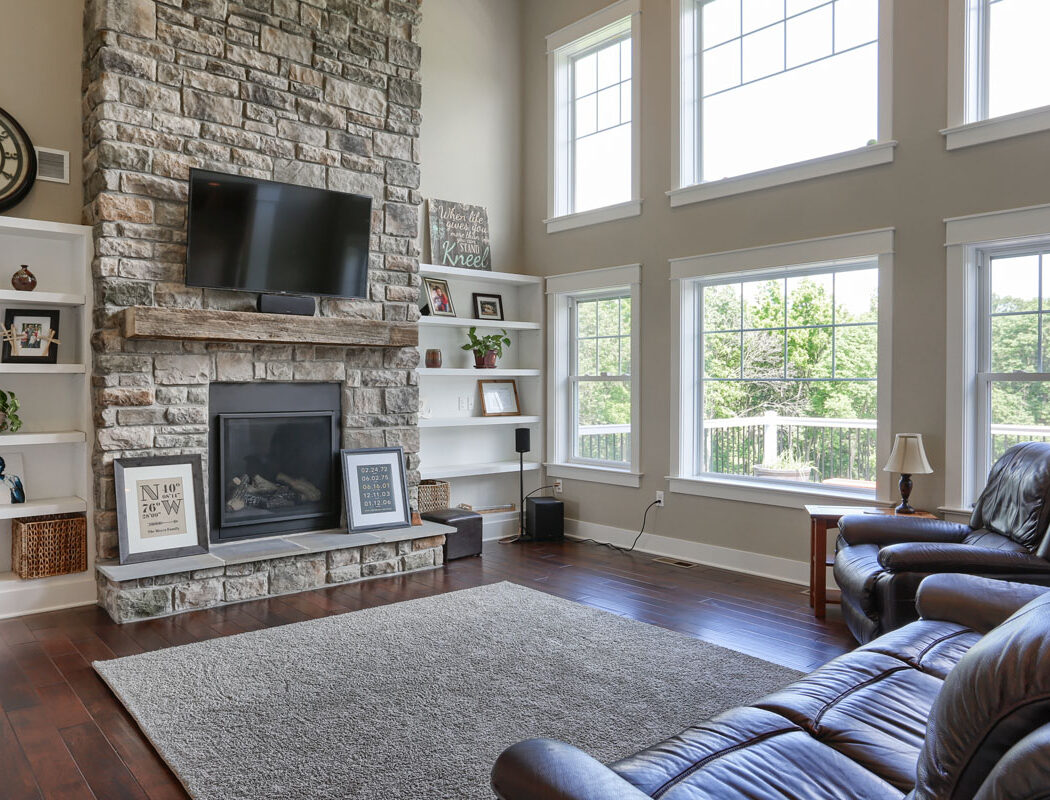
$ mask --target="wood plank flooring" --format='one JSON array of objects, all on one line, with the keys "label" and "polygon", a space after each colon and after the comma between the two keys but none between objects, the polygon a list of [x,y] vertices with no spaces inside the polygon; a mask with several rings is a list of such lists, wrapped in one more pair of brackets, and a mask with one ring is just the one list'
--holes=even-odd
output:
[{"label": "wood plank flooring", "polygon": [[835,609],[826,621],[815,620],[800,587],[705,567],[686,569],[658,563],[642,553],[625,554],[595,545],[567,542],[504,545],[486,543],[483,557],[455,561],[438,570],[374,580],[122,626],[114,624],[100,608],[85,607],[0,621],[0,800],[40,799],[163,800],[186,797],[184,790],[92,668],[91,662],[462,589],[506,580],[683,633],[807,672],[854,645]]}]

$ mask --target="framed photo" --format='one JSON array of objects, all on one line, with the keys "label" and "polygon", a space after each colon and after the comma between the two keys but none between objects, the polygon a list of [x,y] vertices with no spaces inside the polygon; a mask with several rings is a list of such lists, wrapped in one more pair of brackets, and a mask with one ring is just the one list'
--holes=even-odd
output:
[{"label": "framed photo", "polygon": [[0,361],[13,364],[56,364],[57,356],[60,311],[56,310],[35,309],[31,310],[9,309],[5,313],[3,346]]},{"label": "framed photo", "polygon": [[475,318],[482,320],[504,320],[504,314],[501,294],[485,294],[473,293],[473,299]]},{"label": "framed photo", "polygon": [[517,388],[515,380],[478,380],[480,390],[483,416],[514,416],[521,414]]},{"label": "framed photo", "polygon": [[26,502],[26,495],[23,459],[21,453],[11,453],[0,456],[0,505],[20,504]]},{"label": "framed photo", "polygon": [[402,447],[342,450],[341,455],[348,530],[355,532],[406,527],[411,523],[404,455]]},{"label": "framed photo", "polygon": [[449,286],[447,280],[435,278],[424,278],[423,282],[426,293],[427,303],[430,313],[436,316],[447,316],[452,317],[456,316]]},{"label": "framed photo", "polygon": [[114,463],[116,490],[120,564],[131,564],[208,553],[208,527],[205,508],[202,475],[202,460],[200,455],[173,456],[117,459]]}]

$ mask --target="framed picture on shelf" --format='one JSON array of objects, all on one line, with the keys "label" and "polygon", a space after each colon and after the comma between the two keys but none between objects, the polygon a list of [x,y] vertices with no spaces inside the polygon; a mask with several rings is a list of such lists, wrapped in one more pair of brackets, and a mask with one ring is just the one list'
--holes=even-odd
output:
[{"label": "framed picture on shelf", "polygon": [[516,381],[512,379],[508,380],[478,380],[483,416],[515,416],[521,413]]},{"label": "framed picture on shelf", "polygon": [[114,461],[120,564],[130,564],[208,553],[208,527],[204,502],[201,455],[188,455],[118,459]]},{"label": "framed picture on shelf", "polygon": [[475,317],[480,320],[504,320],[504,313],[503,309],[502,296],[498,294],[489,294],[473,293],[473,300]]},{"label": "framed picture on shelf", "polygon": [[57,364],[57,356],[60,312],[56,310],[38,309],[29,310],[17,309],[7,309],[5,314],[2,351],[0,362],[12,364]]},{"label": "framed picture on shelf", "polygon": [[24,469],[23,458],[20,453],[11,453],[0,456],[0,505],[22,504],[26,502],[26,493],[24,481]]},{"label": "framed picture on shelf", "polygon": [[342,450],[340,455],[342,463],[345,502],[348,528],[352,532],[379,530],[406,527],[411,524],[411,513],[408,496],[404,454],[401,447]]},{"label": "framed picture on shelf", "polygon": [[435,278],[424,278],[423,282],[427,300],[427,307],[432,315],[454,317],[456,316],[449,286],[447,280]]}]

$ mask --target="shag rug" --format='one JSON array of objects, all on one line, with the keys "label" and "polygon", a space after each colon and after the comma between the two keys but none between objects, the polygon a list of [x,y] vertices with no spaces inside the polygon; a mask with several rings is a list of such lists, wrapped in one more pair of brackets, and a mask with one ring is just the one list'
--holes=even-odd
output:
[{"label": "shag rug", "polygon": [[519,740],[536,736],[566,740],[606,762],[623,757],[730,707],[755,700],[798,677],[801,673],[670,631],[508,583],[500,583],[93,664],[195,800],[325,799],[490,800],[489,772],[500,751]]}]

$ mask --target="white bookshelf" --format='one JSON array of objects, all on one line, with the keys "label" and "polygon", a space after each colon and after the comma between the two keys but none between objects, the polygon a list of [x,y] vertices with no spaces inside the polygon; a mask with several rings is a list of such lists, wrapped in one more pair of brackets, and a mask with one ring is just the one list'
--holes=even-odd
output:
[{"label": "white bookshelf", "polygon": [[[12,274],[21,264],[27,264],[39,281],[33,293],[0,288],[0,315],[11,309],[55,309],[59,310],[58,360],[56,364],[0,364],[0,388],[16,392],[23,426],[18,433],[0,433],[0,459],[19,452],[23,460],[23,480],[28,500],[23,504],[0,504],[0,618],[90,603],[95,601],[95,540],[88,500],[92,495],[90,370],[91,294],[90,271],[93,247],[90,227],[0,216],[0,264]],[[84,573],[24,581],[11,572],[11,540],[10,519],[71,512],[88,512],[88,569]],[[8,283],[9,273],[0,274],[0,282]]]},{"label": "white bookshelf", "polygon": [[[420,319],[420,351],[438,347],[444,359],[440,368],[419,367],[420,395],[430,414],[420,418],[421,478],[450,480],[452,506],[465,502],[478,508],[519,502],[518,458],[514,445],[514,427],[530,427],[532,450],[525,455],[526,493],[538,487],[544,446],[544,312],[543,279],[536,276],[420,264],[420,275],[447,280],[457,317],[425,316]],[[481,416],[478,380],[513,379],[517,384],[521,415],[504,417]],[[505,329],[512,343],[494,369],[475,369],[472,353],[460,349],[466,342],[466,330],[475,325],[482,334]],[[505,321],[474,320],[472,294],[501,294]],[[515,533],[518,518],[517,511],[509,514],[486,514],[482,516],[486,539]]]}]

